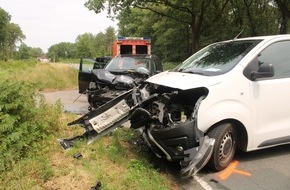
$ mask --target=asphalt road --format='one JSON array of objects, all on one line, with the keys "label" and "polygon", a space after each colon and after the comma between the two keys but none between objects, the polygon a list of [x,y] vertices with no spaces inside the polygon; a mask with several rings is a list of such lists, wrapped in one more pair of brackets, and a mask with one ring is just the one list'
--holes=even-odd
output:
[{"label": "asphalt road", "polygon": [[289,163],[290,159],[290,145],[282,145],[284,146],[273,147],[273,148],[250,152],[246,153],[242,152],[238,152],[235,157],[235,159],[229,167],[222,171],[217,173],[212,173],[205,170],[199,173],[210,185],[212,189],[223,190],[280,190],[290,190],[290,167]]},{"label": "asphalt road", "polygon": [[63,111],[66,112],[74,113],[83,115],[84,114],[88,112],[88,108],[89,104],[88,104],[86,95],[84,94],[78,94],[78,91],[76,90],[64,90],[66,91],[47,92],[43,92],[42,94],[44,95],[47,102],[50,103],[54,104],[57,100],[60,100],[63,106]]},{"label": "asphalt road", "polygon": [[[228,168],[220,172],[213,172],[206,169],[201,170],[198,174],[191,179],[183,180],[178,179],[176,170],[169,167],[176,181],[181,185],[184,190],[290,190],[290,145],[284,145],[282,146],[275,147],[268,149],[245,153],[243,152],[237,152],[235,159]],[[63,111],[84,115],[87,111],[88,105],[86,95],[79,95],[77,90],[70,90],[68,91],[62,91],[43,93],[48,103],[54,103],[59,99],[63,105]]]}]

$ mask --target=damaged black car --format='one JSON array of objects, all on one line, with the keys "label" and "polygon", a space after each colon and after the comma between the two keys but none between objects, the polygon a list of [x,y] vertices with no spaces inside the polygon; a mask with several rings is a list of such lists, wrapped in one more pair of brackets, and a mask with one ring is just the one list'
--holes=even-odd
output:
[{"label": "damaged black car", "polygon": [[137,86],[149,77],[155,74],[163,71],[162,65],[157,56],[151,55],[120,55],[111,59],[105,66],[101,66],[98,61],[93,61],[93,65],[86,62],[81,62],[80,65],[78,80],[79,78],[79,93],[83,93],[87,94],[88,101],[90,105],[88,109],[90,110],[95,109],[112,99],[115,98],[130,89]]}]

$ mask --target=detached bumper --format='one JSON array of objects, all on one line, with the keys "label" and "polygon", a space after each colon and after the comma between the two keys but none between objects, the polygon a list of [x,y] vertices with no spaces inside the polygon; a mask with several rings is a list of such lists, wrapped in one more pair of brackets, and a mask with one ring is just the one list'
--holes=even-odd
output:
[{"label": "detached bumper", "polygon": [[110,101],[97,109],[90,112],[86,114],[80,118],[68,124],[68,126],[72,126],[77,125],[83,127],[85,131],[82,135],[74,136],[76,137],[58,139],[59,143],[64,149],[68,149],[74,145],[76,141],[81,140],[88,140],[88,144],[92,142],[98,138],[105,135],[109,133],[115,129],[120,126],[128,120],[130,111],[135,107],[130,105],[126,101],[127,98],[131,96],[132,90],[130,90],[118,97]]},{"label": "detached bumper", "polygon": [[[182,167],[180,174],[181,178],[188,178],[194,175],[198,172],[206,165],[210,158],[212,154],[215,141],[214,139],[211,139],[207,136],[206,136],[202,139],[202,143],[201,146],[190,149],[184,152],[189,155],[188,156],[187,158],[186,156],[183,162],[184,163],[189,163]],[[181,165],[182,166],[183,166],[182,162]]]},{"label": "detached bumper", "polygon": [[180,176],[183,178],[187,178],[194,175],[204,167],[207,163],[211,156],[213,151],[213,147],[215,140],[204,135],[196,126],[194,121],[188,121],[178,126],[172,128],[168,128],[161,130],[155,131],[154,128],[147,131],[146,137],[149,137],[145,140],[149,143],[149,145],[156,154],[157,156],[166,158],[167,160],[180,162],[181,168]]}]

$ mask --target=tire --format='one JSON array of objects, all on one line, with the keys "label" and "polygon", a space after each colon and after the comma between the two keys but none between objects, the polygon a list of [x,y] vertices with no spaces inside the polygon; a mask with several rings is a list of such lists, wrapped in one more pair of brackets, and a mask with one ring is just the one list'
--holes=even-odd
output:
[{"label": "tire", "polygon": [[212,130],[208,132],[208,136],[215,139],[215,145],[214,143],[213,153],[207,165],[211,169],[215,171],[220,171],[226,168],[231,162],[234,156],[236,150],[237,142],[237,133],[234,127],[231,123],[225,123],[217,126]]}]

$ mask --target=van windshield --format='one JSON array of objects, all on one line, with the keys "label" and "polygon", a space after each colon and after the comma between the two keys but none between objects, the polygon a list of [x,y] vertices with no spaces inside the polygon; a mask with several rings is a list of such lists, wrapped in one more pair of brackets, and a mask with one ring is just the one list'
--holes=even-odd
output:
[{"label": "van windshield", "polygon": [[223,74],[231,70],[234,66],[238,64],[241,59],[262,40],[238,40],[236,41],[232,41],[222,42],[210,45],[194,54],[174,69],[172,70],[175,71],[189,73],[212,76]]}]

